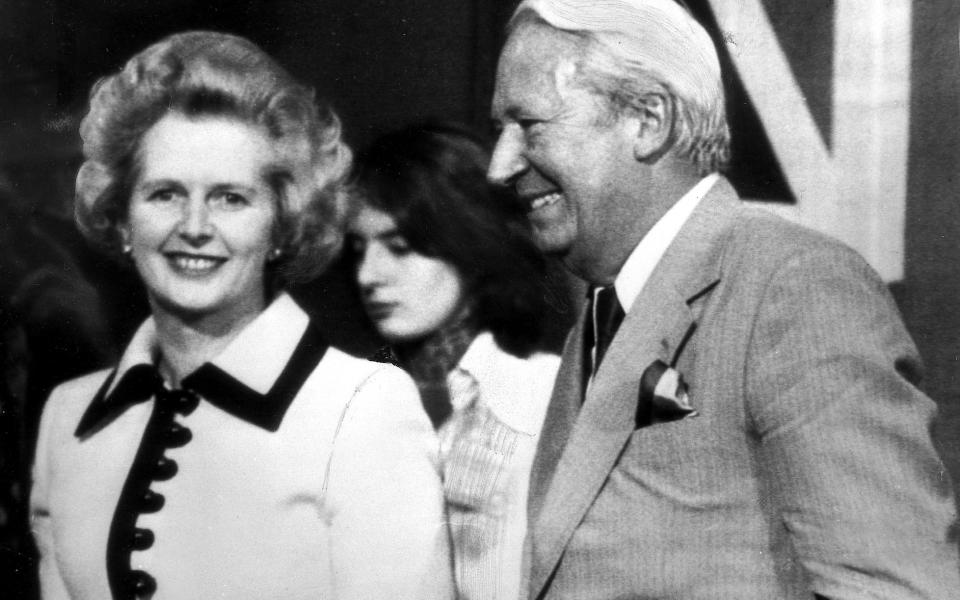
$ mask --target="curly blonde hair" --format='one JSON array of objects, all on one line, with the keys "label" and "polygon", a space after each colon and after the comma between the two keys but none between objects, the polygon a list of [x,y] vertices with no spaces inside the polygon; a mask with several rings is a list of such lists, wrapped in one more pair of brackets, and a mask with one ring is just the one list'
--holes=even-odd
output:
[{"label": "curly blonde hair", "polygon": [[75,214],[80,231],[96,245],[112,255],[120,255],[122,244],[119,227],[126,219],[131,190],[139,169],[137,152],[144,134],[165,115],[173,111],[189,117],[227,117],[262,129],[276,145],[279,169],[268,178],[279,202],[275,238],[281,257],[275,265],[283,283],[307,280],[321,273],[340,249],[347,206],[343,185],[350,168],[352,153],[341,137],[340,121],[330,106],[316,101],[313,90],[299,83],[252,42],[238,36],[208,31],[194,31],[171,35],[132,57],[119,73],[99,80],[91,90],[89,111],[80,126],[84,160],[77,176]]}]

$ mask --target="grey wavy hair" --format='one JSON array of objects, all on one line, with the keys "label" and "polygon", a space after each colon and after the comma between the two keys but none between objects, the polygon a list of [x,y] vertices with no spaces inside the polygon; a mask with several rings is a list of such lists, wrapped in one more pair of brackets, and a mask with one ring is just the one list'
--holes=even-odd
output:
[{"label": "grey wavy hair", "polygon": [[676,155],[691,161],[703,175],[723,169],[730,158],[730,135],[726,117],[725,100],[717,52],[708,33],[686,10],[673,0],[525,0],[517,7],[507,27],[511,33],[525,23],[537,23],[572,34],[582,51],[576,62],[575,80],[592,92],[605,99],[612,117],[642,110],[649,94],[658,93],[670,99],[674,115],[672,148]]},{"label": "grey wavy hair", "polygon": [[224,116],[264,130],[275,145],[278,159],[276,169],[267,177],[279,203],[273,238],[281,256],[275,263],[281,283],[307,280],[321,273],[341,248],[347,204],[343,187],[353,155],[341,137],[340,120],[329,105],[317,103],[312,89],[302,85],[252,42],[234,35],[205,31],[192,31],[169,36],[132,57],[118,73],[98,81],[91,90],[89,110],[80,126],[84,160],[76,179],[75,217],[81,232],[99,248],[118,257],[122,247],[119,226],[125,221],[132,189],[138,173],[138,149],[144,134],[166,114],[176,112],[192,118]]}]

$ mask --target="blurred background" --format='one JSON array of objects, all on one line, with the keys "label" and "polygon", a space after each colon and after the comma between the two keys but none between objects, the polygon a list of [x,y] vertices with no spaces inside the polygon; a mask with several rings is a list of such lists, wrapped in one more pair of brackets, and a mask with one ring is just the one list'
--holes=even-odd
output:
[{"label": "blurred background", "polygon": [[[333,103],[343,120],[347,139],[357,149],[382,132],[429,116],[460,121],[489,134],[489,107],[497,54],[514,0],[422,0],[416,3],[381,0],[0,0],[0,407],[0,588],[8,598],[33,598],[35,565],[26,522],[27,471],[39,412],[50,389],[60,381],[111,363],[147,310],[144,295],[128,272],[87,249],[72,222],[73,181],[81,159],[78,129],[90,87],[100,76],[116,71],[129,56],[168,33],[203,27],[248,36]],[[773,209],[844,239],[863,253],[887,280],[927,366],[926,390],[942,408],[935,439],[956,481],[960,481],[960,76],[958,33],[960,6],[953,0],[807,0],[687,0],[686,4],[712,31],[727,72],[729,107],[735,144],[730,176],[742,194],[762,201]],[[337,344],[362,355],[378,344],[362,320],[343,264],[296,293]],[[580,297],[576,284],[557,272],[556,325],[547,344],[558,347]]]}]

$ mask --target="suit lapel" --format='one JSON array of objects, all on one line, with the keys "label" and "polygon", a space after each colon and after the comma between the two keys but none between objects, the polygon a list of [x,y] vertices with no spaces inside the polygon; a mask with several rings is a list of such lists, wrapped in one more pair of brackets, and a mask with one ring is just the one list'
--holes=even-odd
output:
[{"label": "suit lapel", "polygon": [[645,369],[657,359],[671,364],[694,328],[703,306],[701,301],[719,280],[723,238],[735,219],[736,194],[722,178],[695,210],[665,254],[625,318],[580,408],[583,334],[586,315],[584,310],[567,341],[556,385],[535,460],[531,485],[530,518],[532,533],[531,597],[536,597],[556,567],[569,540],[596,497],[634,430],[640,379]]},{"label": "suit lapel", "polygon": [[581,310],[580,316],[567,338],[563,352],[561,364],[553,390],[539,441],[532,472],[528,498],[528,523],[535,523],[542,508],[545,495],[578,416],[581,406],[584,375],[583,351],[586,317],[586,305]]}]

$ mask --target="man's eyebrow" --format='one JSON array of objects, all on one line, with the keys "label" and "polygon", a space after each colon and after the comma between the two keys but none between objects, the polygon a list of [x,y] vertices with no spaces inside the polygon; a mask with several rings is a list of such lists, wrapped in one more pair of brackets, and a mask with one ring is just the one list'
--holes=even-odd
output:
[{"label": "man's eyebrow", "polygon": [[502,118],[506,118],[513,121],[518,121],[533,118],[541,118],[541,115],[536,111],[532,111],[527,108],[522,108],[515,105],[511,105],[502,111]]},{"label": "man's eyebrow", "polygon": [[397,227],[393,227],[380,232],[375,235],[375,239],[386,240],[393,238],[405,238]]}]

